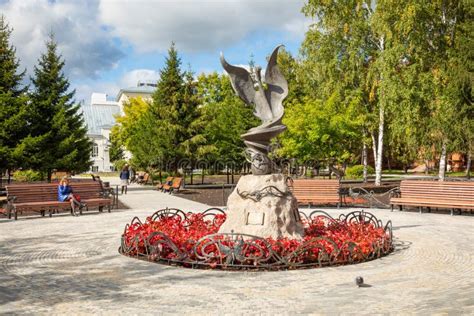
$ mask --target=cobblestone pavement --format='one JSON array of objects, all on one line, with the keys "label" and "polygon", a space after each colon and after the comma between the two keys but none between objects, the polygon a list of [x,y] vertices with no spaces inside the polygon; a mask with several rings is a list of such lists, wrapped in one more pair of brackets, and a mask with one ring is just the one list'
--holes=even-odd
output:
[{"label": "cobblestone pavement", "polygon": [[[121,199],[133,209],[100,214],[94,213],[75,218],[67,215],[50,218],[28,218],[15,221],[0,220],[0,314],[170,314],[182,313],[195,315],[258,314],[389,314],[474,314],[474,217],[410,213],[375,209],[371,211],[385,222],[389,219],[393,221],[397,247],[395,252],[384,258],[356,265],[294,271],[264,272],[231,272],[188,269],[164,266],[128,258],[118,254],[119,239],[125,225],[135,216],[143,218],[159,208],[167,206],[203,210],[205,205],[149,190],[132,190]],[[354,278],[362,275],[369,287],[355,287]],[[351,209],[329,209],[330,214],[348,213]]]}]

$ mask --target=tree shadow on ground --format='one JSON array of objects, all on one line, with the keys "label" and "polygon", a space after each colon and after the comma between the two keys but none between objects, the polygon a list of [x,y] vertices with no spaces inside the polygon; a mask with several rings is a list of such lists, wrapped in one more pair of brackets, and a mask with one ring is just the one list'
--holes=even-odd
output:
[{"label": "tree shadow on ground", "polygon": [[[159,301],[161,296],[165,296],[167,291],[159,291],[182,281],[190,284],[199,279],[203,280],[211,277],[210,273],[202,270],[185,273],[177,273],[175,268],[138,260],[120,255],[117,250],[119,245],[118,238],[116,245],[110,242],[103,245],[96,242],[98,238],[114,240],[108,236],[96,234],[92,235],[84,234],[69,235],[55,234],[43,237],[16,239],[0,246],[0,306],[10,303],[20,302],[24,313],[31,305],[50,306],[65,303],[79,303],[89,301],[105,301],[112,303],[134,302],[143,299],[142,289],[158,289],[153,291],[154,299]],[[55,247],[54,241],[66,241]],[[226,276],[214,275],[214,279]]]},{"label": "tree shadow on ground", "polygon": [[396,231],[397,230],[409,228],[413,228],[423,226],[421,225],[403,225],[399,226],[394,226],[393,225],[392,230]]}]

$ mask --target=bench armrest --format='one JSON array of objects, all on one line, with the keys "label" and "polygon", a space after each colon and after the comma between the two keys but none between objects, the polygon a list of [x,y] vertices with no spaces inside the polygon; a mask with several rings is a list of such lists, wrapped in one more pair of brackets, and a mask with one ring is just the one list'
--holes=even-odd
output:
[{"label": "bench armrest", "polygon": [[114,196],[115,194],[115,192],[113,188],[104,188],[101,193],[102,197],[107,198],[111,197],[109,196]]},{"label": "bench armrest", "polygon": [[389,198],[391,199],[392,198],[397,198],[401,197],[401,194],[400,187],[395,187],[397,188],[392,189],[389,194]]}]

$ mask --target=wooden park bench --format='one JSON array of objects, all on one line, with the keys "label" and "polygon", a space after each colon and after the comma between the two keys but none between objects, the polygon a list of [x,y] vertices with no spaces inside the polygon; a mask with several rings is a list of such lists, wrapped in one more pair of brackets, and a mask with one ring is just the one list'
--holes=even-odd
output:
[{"label": "wooden park bench", "polygon": [[289,182],[290,189],[297,200],[299,205],[307,205],[311,207],[313,205],[325,205],[336,204],[339,208],[341,204],[340,185],[339,180],[322,180],[300,179],[296,179]]},{"label": "wooden park bench", "polygon": [[[55,212],[67,210],[71,210],[70,201],[62,202],[58,201],[58,183],[44,183],[42,184],[23,184],[7,185],[7,206],[8,216],[10,219],[13,212],[16,221],[18,214],[28,211],[40,212],[43,217],[47,210],[50,216]],[[80,182],[70,182],[74,193],[79,195],[82,202],[87,205],[86,210],[92,207],[98,207],[101,213],[104,206],[108,207],[108,212],[111,212],[111,198],[104,198],[101,184],[96,181],[82,181]]]},{"label": "wooden park bench", "polygon": [[430,212],[432,208],[443,208],[451,210],[451,215],[454,215],[454,210],[458,209],[461,213],[461,209],[474,209],[474,181],[438,181],[416,180],[402,180],[401,183],[399,193],[391,197],[390,202],[392,211],[394,206],[399,206],[400,210],[403,210],[403,206],[407,206],[418,207],[420,214],[425,206]]},{"label": "wooden park bench", "polygon": [[164,183],[161,189],[163,192],[167,192],[171,193],[175,191],[179,191],[180,187],[181,187],[183,178],[179,177],[175,177],[171,179],[171,185],[169,181],[168,181]]},{"label": "wooden park bench", "polygon": [[157,190],[162,190],[164,186],[164,185],[169,184],[171,184],[173,180],[174,177],[167,177],[165,181],[164,182],[157,185]]},{"label": "wooden park bench", "polygon": [[137,181],[138,184],[141,184],[146,185],[148,182],[150,178],[150,174],[148,173],[139,173]]}]

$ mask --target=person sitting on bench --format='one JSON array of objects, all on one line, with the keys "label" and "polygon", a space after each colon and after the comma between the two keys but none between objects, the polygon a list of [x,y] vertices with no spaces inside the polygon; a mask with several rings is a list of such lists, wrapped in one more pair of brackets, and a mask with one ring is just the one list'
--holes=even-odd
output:
[{"label": "person sitting on bench", "polygon": [[81,203],[78,197],[74,195],[71,187],[69,184],[69,180],[67,176],[64,176],[59,183],[58,188],[58,200],[62,202],[66,201],[70,201],[71,207],[73,214],[76,214],[75,209],[76,205],[80,209],[81,209],[86,206],[85,205],[84,203]]}]

